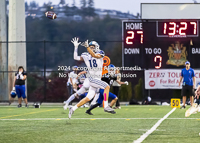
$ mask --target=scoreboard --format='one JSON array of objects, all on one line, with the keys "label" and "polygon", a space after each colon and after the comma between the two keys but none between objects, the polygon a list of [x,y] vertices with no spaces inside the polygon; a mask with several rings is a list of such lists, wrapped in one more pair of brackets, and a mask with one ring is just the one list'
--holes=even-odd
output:
[{"label": "scoreboard", "polygon": [[144,69],[171,69],[175,68],[175,69],[184,67],[186,61],[190,61],[192,68],[200,68],[200,30],[199,26],[200,24],[200,20],[194,19],[159,19],[155,20],[145,19],[138,20],[128,20],[122,21],[122,39],[123,37],[122,60],[123,66],[127,67],[138,66]]}]

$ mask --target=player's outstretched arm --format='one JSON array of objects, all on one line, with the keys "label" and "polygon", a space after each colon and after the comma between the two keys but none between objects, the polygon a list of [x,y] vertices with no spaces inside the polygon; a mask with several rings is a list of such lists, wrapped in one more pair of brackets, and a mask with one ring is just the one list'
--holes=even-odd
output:
[{"label": "player's outstretched arm", "polygon": [[199,84],[195,92],[195,98],[197,96],[200,91],[200,86]]},{"label": "player's outstretched arm", "polygon": [[89,47],[88,40],[87,40],[81,44],[83,46],[87,48],[87,50],[91,55],[93,57],[99,59],[97,58],[102,58],[102,55],[98,53],[95,54]]},{"label": "player's outstretched arm", "polygon": [[196,86],[196,77],[194,75],[193,80],[193,87],[195,90]]},{"label": "player's outstretched arm", "polygon": [[119,84],[124,84],[128,85],[128,81],[123,82],[118,80],[115,81]]},{"label": "player's outstretched arm", "polygon": [[76,79],[77,79],[81,76],[80,75],[87,73],[86,71],[83,71],[79,73]]},{"label": "player's outstretched arm", "polygon": [[74,37],[71,41],[74,45],[74,60],[83,61],[83,58],[80,56],[78,56],[78,47],[81,42],[78,42],[79,39],[75,37],[75,39]]}]

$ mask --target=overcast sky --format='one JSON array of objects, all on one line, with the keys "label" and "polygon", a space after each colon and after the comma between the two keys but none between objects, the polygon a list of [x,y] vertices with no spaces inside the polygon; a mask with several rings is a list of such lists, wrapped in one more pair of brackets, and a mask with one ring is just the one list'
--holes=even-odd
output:
[{"label": "overcast sky", "polygon": [[[95,8],[108,9],[112,10],[116,10],[124,12],[128,12],[128,11],[133,14],[136,14],[138,11],[140,14],[140,4],[143,3],[176,3],[193,3],[193,0],[94,0],[95,6]],[[57,4],[61,1],[59,0],[35,0],[40,6],[43,5],[44,2],[47,3],[50,1],[53,3],[51,4]],[[76,6],[80,7],[80,0],[75,0],[76,4]],[[70,5],[72,4],[73,0],[65,0],[67,4],[68,3]],[[29,3],[34,0],[24,0],[27,1]],[[200,0],[195,0],[199,3],[200,3]]]}]

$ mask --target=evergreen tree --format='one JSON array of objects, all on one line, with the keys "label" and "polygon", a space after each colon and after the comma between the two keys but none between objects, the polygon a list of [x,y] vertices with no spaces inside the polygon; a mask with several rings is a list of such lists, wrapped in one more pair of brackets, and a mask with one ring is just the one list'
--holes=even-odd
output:
[{"label": "evergreen tree", "polygon": [[36,8],[38,5],[35,1],[31,1],[30,4],[31,9],[32,8]]},{"label": "evergreen tree", "polygon": [[87,5],[86,0],[80,0],[81,6],[82,9],[86,8],[86,3]]},{"label": "evergreen tree", "polygon": [[65,5],[65,0],[60,0],[59,4],[63,5],[61,6]]},{"label": "evergreen tree", "polygon": [[28,9],[28,4],[29,3],[25,2],[25,11],[29,10]]},{"label": "evergreen tree", "polygon": [[94,8],[94,1],[92,0],[88,0],[88,7],[93,8]]},{"label": "evergreen tree", "polygon": [[76,3],[75,0],[73,0],[72,7],[76,7]]},{"label": "evergreen tree", "polygon": [[87,14],[87,16],[95,16],[96,15],[95,12],[94,5],[94,1],[92,0],[88,0]]}]

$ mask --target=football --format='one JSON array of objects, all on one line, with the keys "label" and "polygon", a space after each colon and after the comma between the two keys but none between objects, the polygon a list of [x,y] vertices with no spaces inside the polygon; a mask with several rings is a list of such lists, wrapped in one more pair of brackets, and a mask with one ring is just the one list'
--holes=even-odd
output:
[{"label": "football", "polygon": [[52,19],[56,19],[57,17],[57,16],[54,12],[50,11],[47,11],[45,14],[47,18]]}]

